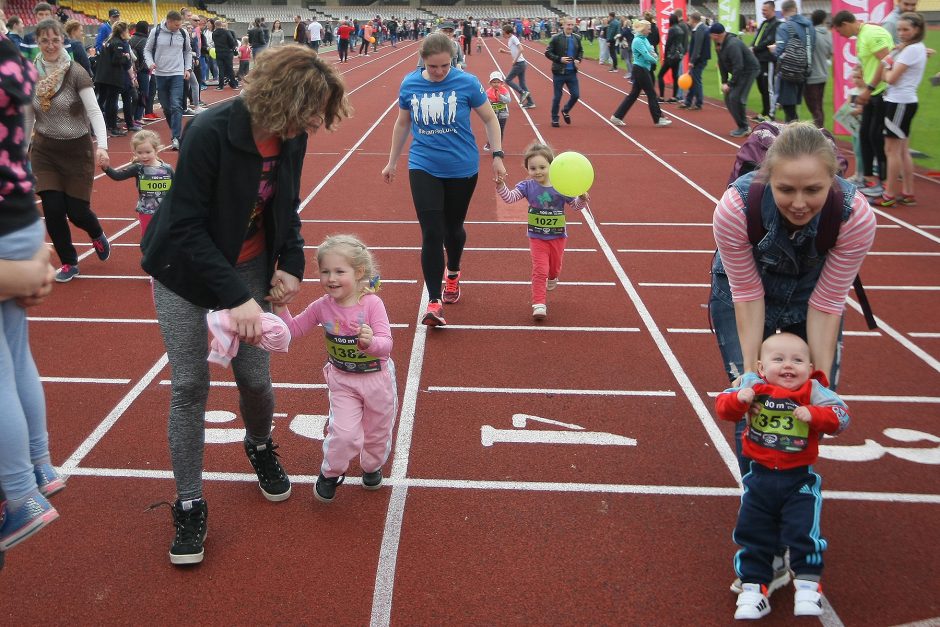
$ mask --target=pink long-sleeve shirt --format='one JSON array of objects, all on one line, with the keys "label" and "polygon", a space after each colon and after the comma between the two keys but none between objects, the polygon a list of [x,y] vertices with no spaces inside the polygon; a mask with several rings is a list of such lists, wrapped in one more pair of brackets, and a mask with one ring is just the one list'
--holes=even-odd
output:
[{"label": "pink long-sleeve shirt", "polygon": [[[294,338],[306,335],[318,327],[323,327],[328,359],[335,367],[348,372],[373,372],[381,368],[390,356],[393,344],[388,316],[382,300],[374,294],[364,294],[358,303],[349,307],[340,306],[331,296],[325,295],[313,302],[302,312],[294,318],[286,308],[278,314],[285,323]],[[373,340],[366,350],[358,346],[357,338],[361,324],[367,324],[373,330]]]},{"label": "pink long-sleeve shirt", "polygon": [[[866,198],[857,190],[853,199],[851,216],[842,224],[835,245],[828,252],[826,261],[809,302],[810,306],[820,311],[835,315],[842,315],[848,292],[874,240],[876,224],[876,217]],[[715,209],[713,220],[713,232],[725,271],[728,277],[734,302],[747,302],[764,298],[764,291],[747,231],[746,206],[737,190],[732,186],[726,190]]]}]

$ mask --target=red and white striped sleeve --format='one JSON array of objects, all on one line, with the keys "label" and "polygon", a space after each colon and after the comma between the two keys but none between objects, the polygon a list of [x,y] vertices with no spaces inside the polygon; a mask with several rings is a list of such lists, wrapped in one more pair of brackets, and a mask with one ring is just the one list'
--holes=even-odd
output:
[{"label": "red and white striped sleeve", "polygon": [[844,309],[846,298],[854,280],[874,240],[876,229],[876,217],[867,200],[860,192],[856,191],[853,201],[853,210],[849,219],[842,224],[837,241],[829,252],[821,274],[809,302],[810,306],[825,313],[841,315]]},{"label": "red and white striped sleeve", "polygon": [[520,190],[516,188],[511,189],[503,183],[496,186],[496,191],[502,200],[507,203],[514,203],[524,198],[524,196]]},{"label": "red and white striped sleeve", "polygon": [[722,263],[727,274],[734,302],[747,302],[764,298],[764,289],[754,260],[753,247],[748,237],[746,215],[744,203],[738,191],[732,186],[725,191],[715,209],[713,217],[713,232]]}]

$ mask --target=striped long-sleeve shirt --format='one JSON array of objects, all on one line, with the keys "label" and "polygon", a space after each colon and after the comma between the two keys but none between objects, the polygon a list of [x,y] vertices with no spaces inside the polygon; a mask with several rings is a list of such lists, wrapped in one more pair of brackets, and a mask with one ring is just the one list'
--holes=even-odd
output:
[{"label": "striped long-sleeve shirt", "polygon": [[[876,224],[875,215],[864,196],[856,190],[851,216],[842,224],[835,244],[829,252],[823,269],[809,302],[810,307],[826,313],[839,315],[843,312],[847,294],[874,240]],[[764,291],[747,231],[746,207],[738,191],[732,186],[727,189],[716,207],[713,218],[713,232],[724,268],[727,274],[734,302],[744,302],[763,299]]]}]

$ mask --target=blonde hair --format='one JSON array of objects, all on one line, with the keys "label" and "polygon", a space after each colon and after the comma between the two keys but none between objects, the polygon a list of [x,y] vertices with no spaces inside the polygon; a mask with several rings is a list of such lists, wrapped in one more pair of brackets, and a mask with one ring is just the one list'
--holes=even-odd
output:
[{"label": "blonde hair", "polygon": [[642,33],[645,29],[649,29],[651,26],[651,22],[645,19],[635,20],[632,25],[634,33],[637,34]]},{"label": "blonde hair", "polygon": [[437,32],[426,36],[420,48],[420,55],[424,60],[433,55],[446,52],[453,59],[455,55],[454,46],[450,37],[445,34]]},{"label": "blonde hair", "polygon": [[380,286],[378,267],[373,255],[366,245],[355,236],[346,234],[328,236],[317,248],[317,259],[318,265],[322,265],[323,258],[328,252],[343,256],[357,273],[361,275],[359,296],[368,293],[374,293],[379,290]]},{"label": "blonde hair", "polygon": [[241,38],[241,44],[244,45],[248,45],[249,39],[247,35],[246,35]]},{"label": "blonde hair", "polygon": [[[64,23],[64,29],[67,36],[71,36],[69,35],[76,30],[82,31],[81,23],[77,20],[74,19],[70,19]],[[83,37],[83,35],[80,35],[80,41]]]},{"label": "blonde hair", "polygon": [[785,127],[771,145],[766,154],[759,172],[759,179],[763,181],[770,181],[774,166],[781,160],[794,160],[806,157],[817,157],[824,165],[830,178],[834,178],[839,170],[838,162],[833,144],[819,129],[809,122],[794,122]]},{"label": "blonde hair", "polygon": [[346,87],[341,76],[332,64],[325,62],[311,48],[298,44],[288,44],[268,49],[256,57],[251,72],[244,78],[242,96],[252,118],[268,131],[283,138],[287,138],[305,130],[310,119],[317,114],[323,116],[323,126],[330,131],[343,119],[351,116],[352,109],[346,96]]},{"label": "blonde hair", "polygon": [[537,156],[541,156],[546,159],[549,164],[554,160],[554,154],[550,146],[536,141],[529,144],[523,153],[524,165],[528,170],[528,163],[531,158]]},{"label": "blonde hair", "polygon": [[155,151],[159,151],[162,147],[159,136],[155,132],[148,130],[142,130],[135,133],[132,137],[130,143],[132,150],[135,151],[140,146],[144,144],[149,143],[153,146]]}]

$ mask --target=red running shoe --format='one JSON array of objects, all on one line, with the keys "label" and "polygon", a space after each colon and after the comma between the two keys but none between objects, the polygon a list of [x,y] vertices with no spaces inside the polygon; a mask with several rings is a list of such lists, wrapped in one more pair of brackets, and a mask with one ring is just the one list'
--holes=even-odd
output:
[{"label": "red running shoe", "polygon": [[430,301],[425,314],[422,320],[423,324],[433,327],[438,326],[445,326],[446,322],[443,316],[443,307],[441,301]]},{"label": "red running shoe", "polygon": [[460,291],[459,282],[460,272],[458,271],[457,275],[453,277],[446,275],[444,288],[442,296],[443,303],[448,304],[453,304],[458,302],[460,297]]}]

